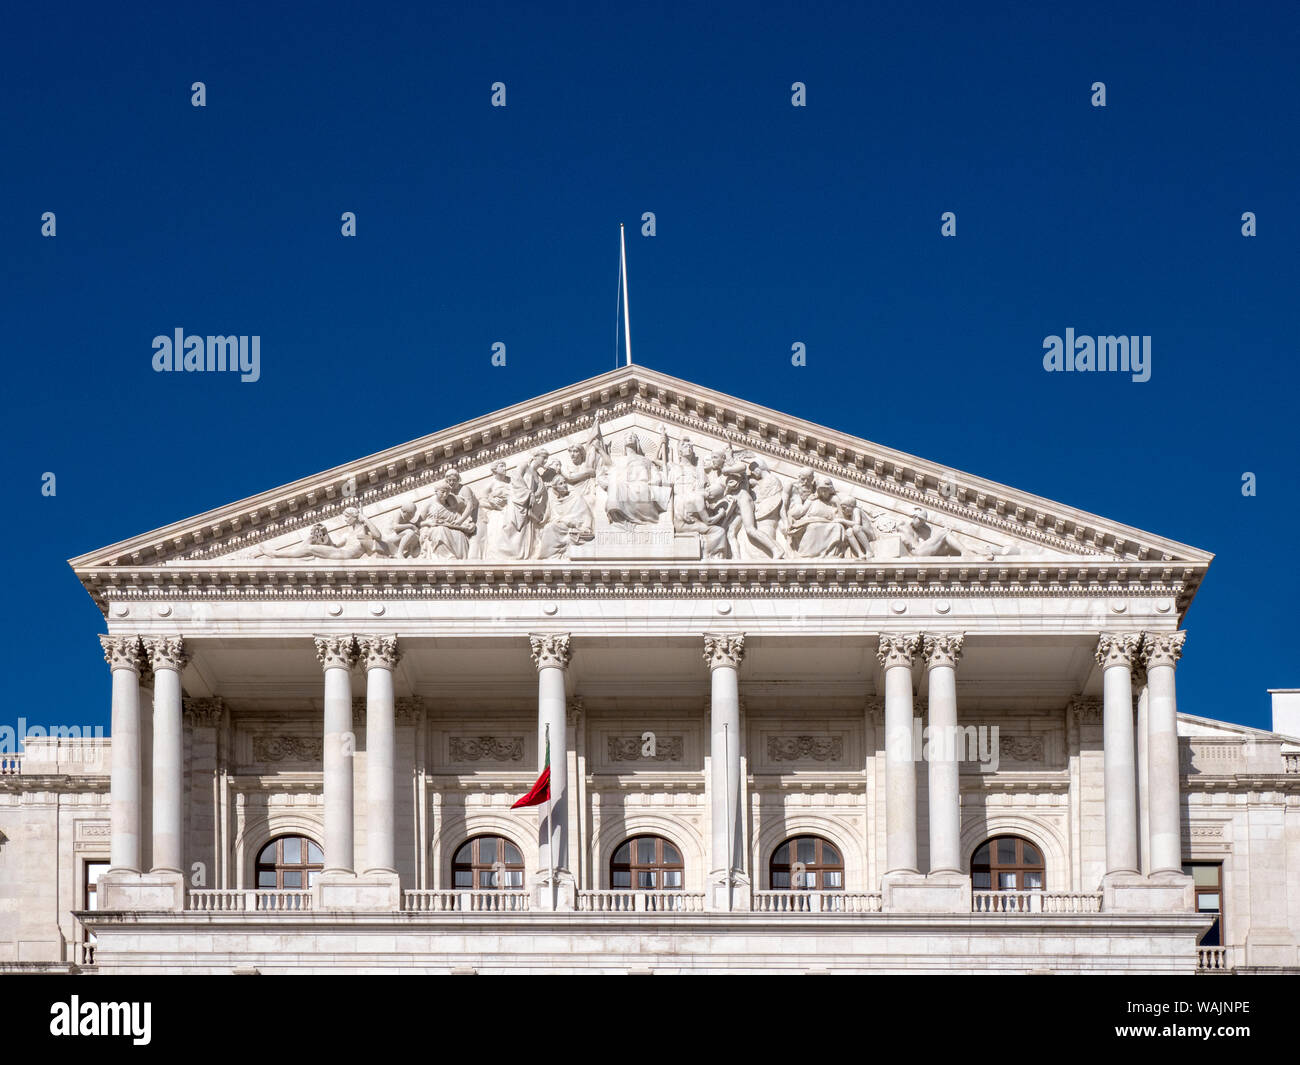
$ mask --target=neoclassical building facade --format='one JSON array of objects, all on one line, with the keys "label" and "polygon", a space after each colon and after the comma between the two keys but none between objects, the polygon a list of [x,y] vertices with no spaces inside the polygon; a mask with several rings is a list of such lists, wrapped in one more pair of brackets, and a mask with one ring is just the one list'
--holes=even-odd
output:
[{"label": "neoclassical building facade", "polygon": [[[1181,623],[1212,558],[1205,552],[632,365],[71,561],[103,615],[112,739],[30,734],[23,750],[0,754],[0,969],[124,972],[1227,972],[1300,971],[1300,692],[1276,691],[1273,733],[1178,713],[1176,676],[1186,637]],[[516,809],[546,768],[549,799]]]}]

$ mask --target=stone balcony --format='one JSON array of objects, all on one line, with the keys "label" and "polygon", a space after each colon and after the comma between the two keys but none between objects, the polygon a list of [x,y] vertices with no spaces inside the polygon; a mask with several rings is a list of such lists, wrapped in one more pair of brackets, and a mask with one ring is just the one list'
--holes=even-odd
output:
[{"label": "stone balcony", "polygon": [[[764,914],[881,914],[883,897],[881,892],[837,891],[781,891],[753,891],[748,912]],[[404,891],[402,914],[482,913],[491,914],[532,912],[531,895],[526,891],[442,889]],[[1095,914],[1102,912],[1102,892],[1084,893],[1038,891],[981,891],[972,893],[971,913],[1004,915]],[[705,892],[614,890],[578,890],[574,913],[644,914],[706,913]],[[231,890],[192,890],[187,893],[186,913],[230,913],[295,914],[313,910],[312,890],[235,889]]]}]

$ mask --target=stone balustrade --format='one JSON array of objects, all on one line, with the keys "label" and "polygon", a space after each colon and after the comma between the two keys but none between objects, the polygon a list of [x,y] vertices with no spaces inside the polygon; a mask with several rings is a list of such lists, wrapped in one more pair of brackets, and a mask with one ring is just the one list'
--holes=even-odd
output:
[{"label": "stone balustrade", "polygon": [[984,914],[1043,913],[1080,914],[1101,912],[1102,894],[1035,891],[1005,891],[977,891],[972,893],[972,912]]},{"label": "stone balustrade", "polygon": [[781,890],[753,892],[751,907],[754,912],[767,913],[877,913],[882,911],[883,898],[882,893],[834,891],[790,891]]},{"label": "stone balustrade", "polygon": [[576,908],[581,912],[703,912],[705,908],[705,892],[664,891],[605,890],[578,891]]},{"label": "stone balustrade", "polygon": [[275,889],[211,890],[191,890],[188,894],[186,912],[218,913],[223,912],[302,912],[311,910],[311,890]]},{"label": "stone balustrade", "polygon": [[490,913],[513,912],[524,912],[529,910],[529,893],[521,891],[482,890],[406,890],[403,909],[408,912],[485,912]]},{"label": "stone balustrade", "polygon": [[1228,962],[1228,948],[1224,946],[1197,946],[1197,973],[1226,973],[1231,971]]},{"label": "stone balustrade", "polygon": [[23,755],[22,753],[5,753],[0,755],[0,776],[15,776],[21,774]]}]

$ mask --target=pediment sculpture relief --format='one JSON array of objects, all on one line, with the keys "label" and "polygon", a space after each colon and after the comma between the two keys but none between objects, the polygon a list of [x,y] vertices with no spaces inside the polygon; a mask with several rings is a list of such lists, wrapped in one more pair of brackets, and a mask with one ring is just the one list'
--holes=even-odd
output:
[{"label": "pediment sculpture relief", "polygon": [[474,483],[465,483],[459,470],[448,467],[438,481],[384,514],[367,518],[357,504],[343,509],[342,522],[331,529],[319,523],[289,545],[255,549],[263,559],[334,559],[383,558],[440,561],[611,560],[615,559],[764,561],[783,559],[897,560],[943,556],[986,561],[1003,556],[1066,557],[1032,544],[998,542],[988,530],[890,501],[897,511],[809,468],[780,473],[758,454],[723,444],[707,451],[685,436],[674,442],[662,424],[657,431],[635,427],[607,435],[598,416],[587,434],[554,454],[541,448],[511,462],[499,461]]}]

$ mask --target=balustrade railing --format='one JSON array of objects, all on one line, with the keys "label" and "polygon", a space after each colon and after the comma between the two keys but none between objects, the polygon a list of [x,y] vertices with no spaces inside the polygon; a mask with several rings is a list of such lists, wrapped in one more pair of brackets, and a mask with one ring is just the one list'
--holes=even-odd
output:
[{"label": "balustrade railing", "polygon": [[95,943],[83,941],[76,943],[76,950],[77,964],[84,966],[94,965],[95,961],[95,951],[96,947]]},{"label": "balustrade railing", "polygon": [[190,912],[303,912],[311,910],[311,890],[275,889],[206,889],[189,891],[186,910]]},{"label": "balustrade railing", "polygon": [[1197,946],[1198,961],[1197,972],[1226,972],[1230,971],[1227,954],[1228,947],[1223,946]]},{"label": "balustrade railing", "polygon": [[529,910],[529,894],[523,891],[486,890],[409,890],[404,893],[404,910],[414,912],[523,912]]},{"label": "balustrade railing", "polygon": [[1078,893],[1025,890],[1017,891],[1006,890],[1002,891],[977,891],[972,893],[972,913],[1050,913],[1073,914],[1101,912],[1101,893]]},{"label": "balustrade railing", "polygon": [[577,898],[577,909],[581,912],[704,912],[704,892],[616,890],[578,891]]},{"label": "balustrade railing", "polygon": [[753,892],[750,908],[755,912],[766,913],[868,913],[881,912],[883,896],[879,893],[866,892],[776,890]]},{"label": "balustrade railing", "polygon": [[0,776],[20,775],[23,757],[23,753],[0,753]]}]

